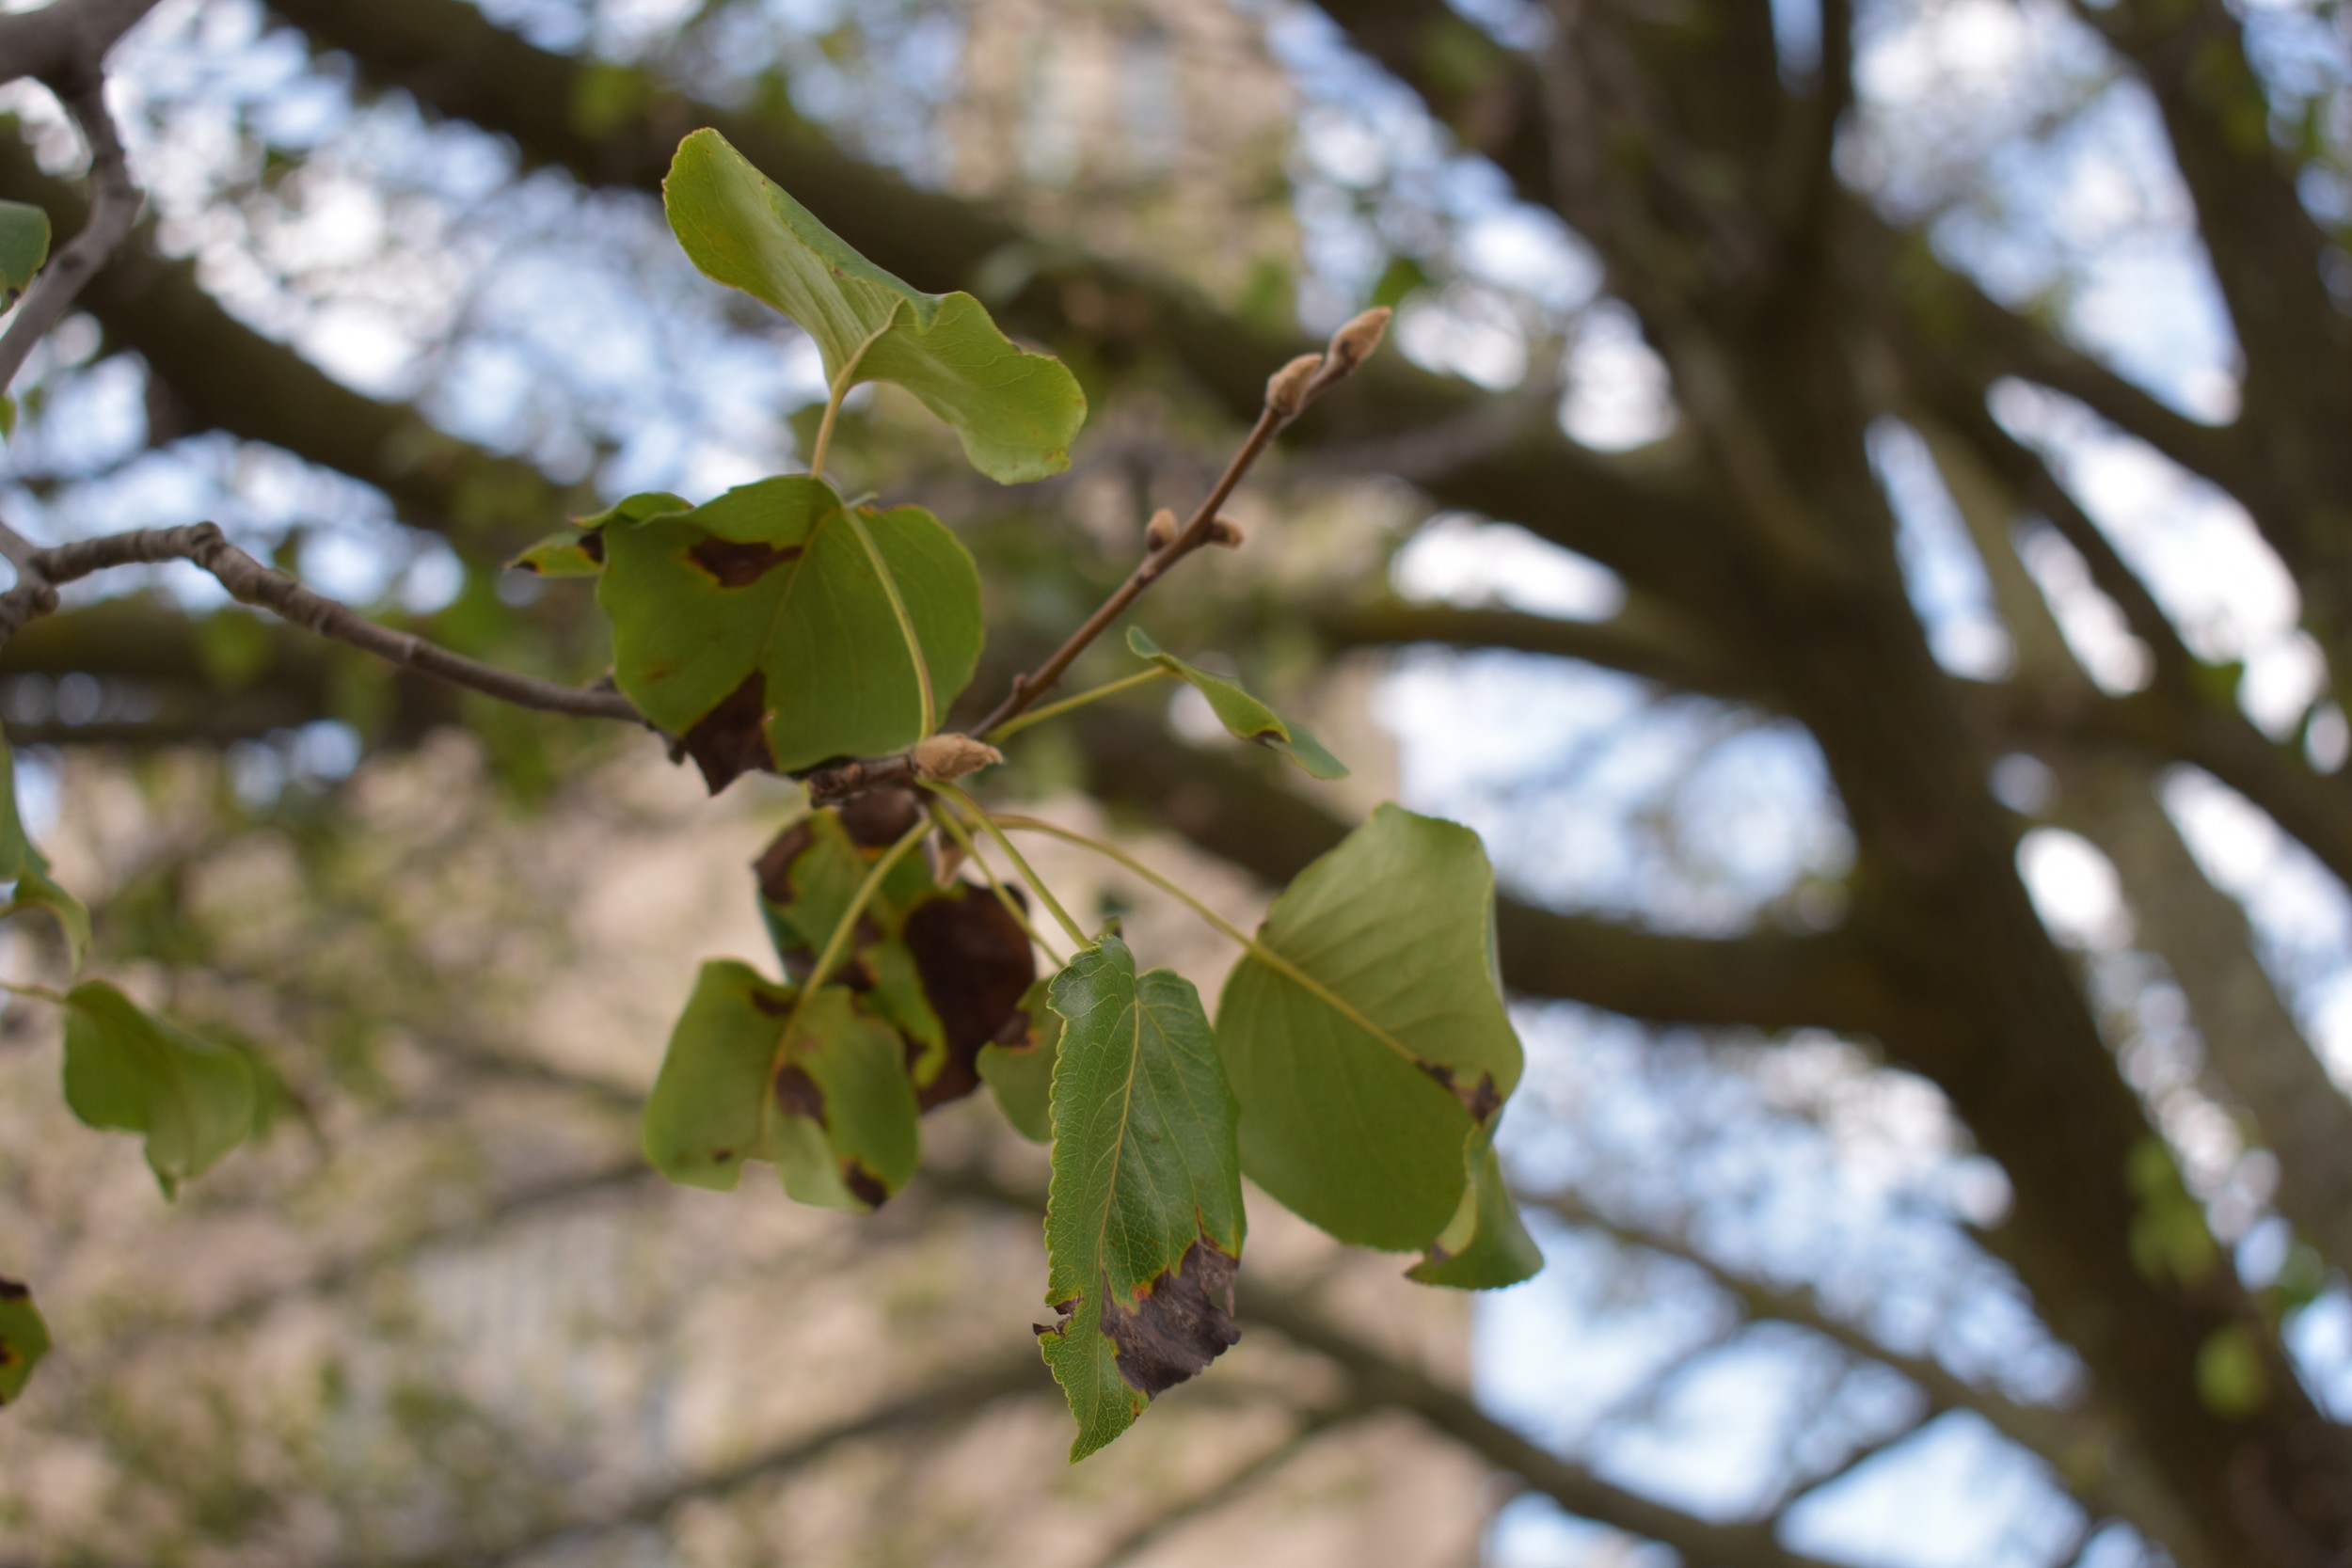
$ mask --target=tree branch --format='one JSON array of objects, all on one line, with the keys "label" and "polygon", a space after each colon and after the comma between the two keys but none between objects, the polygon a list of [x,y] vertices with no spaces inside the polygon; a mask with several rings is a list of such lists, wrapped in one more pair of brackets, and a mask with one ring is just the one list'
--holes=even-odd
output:
[{"label": "tree branch", "polygon": [[158,0],[57,0],[36,10],[0,15],[0,83],[33,76],[62,91],[61,84],[95,83],[103,57],[122,34],[155,8]]},{"label": "tree branch", "polygon": [[410,635],[383,626],[262,563],[227,541],[215,523],[109,535],[32,551],[22,565],[22,581],[0,597],[0,644],[29,619],[56,609],[57,586],[106,569],[184,560],[212,574],[237,601],[269,609],[290,623],[410,669],[525,708],[571,716],[645,723],[633,705],[614,689],[571,688],[482,663]]},{"label": "tree branch", "polygon": [[72,241],[50,260],[16,308],[0,341],[0,392],[11,384],[35,345],[63,318],[78,294],[131,231],[143,198],[131,178],[123,147],[104,102],[103,80],[93,66],[59,95],[87,141],[91,158],[89,182],[92,197],[87,220]]}]

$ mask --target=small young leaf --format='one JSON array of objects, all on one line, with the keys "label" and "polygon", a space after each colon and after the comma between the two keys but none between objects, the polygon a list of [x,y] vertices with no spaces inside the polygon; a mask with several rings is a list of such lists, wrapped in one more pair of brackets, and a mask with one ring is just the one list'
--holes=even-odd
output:
[{"label": "small young leaf", "polygon": [[1463,1204],[1470,1151],[1482,1145],[1521,1070],[1521,1052],[1501,997],[1492,951],[1493,872],[1473,832],[1386,804],[1336,847],[1311,864],[1272,905],[1254,949],[1232,971],[1219,1006],[1216,1035],[1241,1111],[1244,1171],[1294,1211],[1345,1242],[1389,1250],[1421,1250],[1445,1230]]},{"label": "small young leaf", "polygon": [[15,883],[9,903],[0,909],[0,920],[26,909],[43,909],[56,921],[66,939],[71,968],[78,972],[91,937],[91,920],[86,906],[48,876],[48,862],[31,843],[23,827],[16,801],[12,754],[4,737],[0,737],[0,882]]},{"label": "small young leaf", "polygon": [[25,1285],[0,1277],[0,1407],[12,1403],[20,1397],[35,1368],[52,1347],[50,1333]]},{"label": "small young leaf", "polygon": [[601,575],[605,558],[605,543],[601,531],[615,518],[633,522],[666,514],[691,510],[691,503],[670,493],[650,492],[631,495],[601,513],[574,519],[572,527],[553,533],[516,557],[508,566],[548,578],[590,578]]},{"label": "small young leaf", "polygon": [[1189,982],[1164,969],[1136,975],[1133,956],[1118,936],[1104,935],[1053,980],[1049,1004],[1064,1022],[1052,1083],[1054,1142],[1046,1227],[1049,1265],[1048,1303],[1062,1320],[1040,1335],[1042,1353],[1080,1425],[1070,1453],[1073,1462],[1113,1441],[1158,1392],[1196,1374],[1239,1337],[1231,1316],[1245,1224],[1235,1137],[1235,1108],[1198,993]]},{"label": "small young leaf", "polygon": [[[746,769],[801,771],[836,757],[898,751],[921,737],[922,698],[914,662],[883,585],[832,487],[807,476],[787,476],[739,487],[692,511],[611,521],[602,531],[607,557],[597,599],[613,625],[617,686],[658,727],[678,736],[715,793]],[[983,638],[977,569],[968,550],[926,510],[909,506],[861,514],[917,629],[935,701],[943,710],[972,677]]]},{"label": "small young leaf", "polygon": [[862,381],[892,381],[907,388],[957,431],[970,462],[990,477],[1008,483],[1043,478],[1068,467],[1068,449],[1086,417],[1086,400],[1074,377],[1057,358],[1021,349],[1003,335],[976,298],[967,293],[925,294],[866,261],[750,164],[716,130],[700,130],[681,141],[664,184],[665,211],[684,251],[707,277],[756,297],[799,324],[818,345],[829,384],[842,390]]},{"label": "small young leaf", "polygon": [[1319,743],[1304,725],[1284,719],[1237,684],[1212,673],[1163,651],[1141,628],[1130,627],[1127,639],[1131,651],[1188,682],[1201,693],[1219,721],[1233,736],[1263,745],[1285,756],[1317,780],[1334,780],[1346,777],[1350,770]]},{"label": "small young leaf", "polygon": [[1422,1260],[1407,1271],[1408,1277],[1422,1283],[1473,1290],[1500,1289],[1533,1277],[1543,1266],[1542,1253],[1527,1230],[1507,1190],[1498,1156],[1490,1144],[1472,1153],[1468,1186],[1454,1218],[1427,1247]]},{"label": "small young leaf", "polygon": [[917,1152],[916,1110],[898,1036],[841,987],[826,986],[809,998],[791,1045],[783,1039],[798,993],[731,959],[707,962],[672,1037],[642,1121],[642,1143],[649,1161],[674,1182],[732,1191],[747,1159],[773,1161],[787,1192],[801,1202],[870,1210],[902,1188],[914,1172]]},{"label": "small young leaf", "polygon": [[28,287],[47,258],[52,235],[50,218],[42,208],[10,200],[0,200],[0,303],[11,300]]},{"label": "small young leaf", "polygon": [[979,1051],[977,1061],[977,1075],[988,1083],[1008,1121],[1024,1136],[1041,1145],[1052,1142],[1052,1080],[1063,1022],[1046,1003],[1047,982],[1038,981],[1030,990],[995,1037]]},{"label": "small young leaf", "polygon": [[178,1184],[203,1173],[246,1137],[254,1123],[255,1097],[252,1070],[244,1055],[211,1044],[145,1012],[107,982],[87,980],[65,995],[64,1081],[67,1104],[87,1126],[144,1132],[146,1157],[167,1196],[176,1195]]}]

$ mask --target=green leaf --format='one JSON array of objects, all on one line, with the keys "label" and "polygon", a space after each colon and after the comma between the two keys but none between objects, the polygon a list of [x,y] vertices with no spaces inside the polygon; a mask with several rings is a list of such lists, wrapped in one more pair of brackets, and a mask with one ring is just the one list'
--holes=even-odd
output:
[{"label": "green leaf", "polygon": [[[914,659],[875,566],[830,485],[807,476],[787,476],[739,487],[694,510],[635,519],[616,517],[603,529],[607,558],[597,598],[613,625],[618,688],[659,727],[679,737],[715,792],[746,769],[803,771],[834,758],[898,751],[921,737],[922,694]],[[969,551],[927,511],[909,506],[860,514],[919,632],[932,691],[943,711],[972,677],[983,638],[977,574]]]},{"label": "green leaf", "polygon": [[716,131],[701,129],[681,141],[663,188],[668,218],[686,254],[708,277],[751,294],[795,321],[816,341],[835,394],[866,380],[900,384],[957,431],[969,460],[985,474],[1005,483],[1043,478],[1068,467],[1068,449],[1086,418],[1086,399],[1075,379],[1057,358],[1019,349],[997,328],[980,303],[968,293],[925,294],[866,261],[750,164]]},{"label": "green leaf", "polygon": [[[904,1041],[905,1070],[925,1111],[968,1094],[978,1085],[977,1057],[1011,1021],[1035,978],[1035,958],[1026,932],[984,887],[960,880],[941,887],[920,853],[898,861],[854,927],[846,956],[828,979],[854,990],[869,1009],[898,1029]],[[879,856],[914,824],[913,800],[878,792],[861,798],[850,811],[814,811],[784,831],[756,863],[763,917],[787,974],[803,980]]]},{"label": "green leaf", "polygon": [[0,882],[14,883],[9,902],[0,909],[0,920],[27,909],[41,909],[56,921],[66,940],[72,970],[79,971],[91,937],[91,918],[82,902],[50,878],[48,862],[31,843],[23,827],[15,795],[12,753],[4,737],[0,737]]},{"label": "green leaf", "polygon": [[1493,874],[1476,834],[1462,827],[1387,805],[1308,867],[1273,904],[1253,948],[1230,974],[1216,1025],[1224,1062],[1241,1106],[1243,1170],[1293,1211],[1345,1242],[1390,1250],[1420,1250],[1440,1236],[1461,1209],[1472,1152],[1483,1146],[1522,1068],[1521,1051],[1502,1001],[1492,951]]},{"label": "green leaf", "polygon": [[67,1103],[82,1121],[94,1128],[143,1132],[147,1159],[167,1196],[175,1196],[179,1183],[206,1172],[243,1139],[254,1124],[255,1094],[251,1067],[242,1054],[210,1044],[143,1010],[105,981],[87,981],[65,996],[64,1080]]},{"label": "green leaf", "polygon": [[605,559],[605,542],[601,531],[615,518],[633,523],[664,514],[691,511],[691,502],[664,491],[633,494],[601,513],[574,519],[572,527],[548,535],[507,563],[511,569],[522,569],[546,578],[590,578],[601,575]]},{"label": "green leaf", "polygon": [[47,258],[52,235],[50,218],[42,208],[10,200],[0,200],[0,301],[12,299],[29,286]]},{"label": "green leaf", "polygon": [[1075,957],[1049,987],[1050,1006],[1064,1022],[1052,1085],[1054,1144],[1046,1229],[1049,1262],[1048,1300],[1062,1321],[1040,1334],[1042,1353],[1080,1425],[1070,1454],[1075,1462],[1118,1437],[1155,1394],[1198,1373],[1239,1337],[1231,1316],[1245,1225],[1235,1136],[1236,1111],[1197,990],[1164,968],[1137,976],[1133,957],[1120,938],[1107,934]]},{"label": "green leaf", "polygon": [[895,1030],[867,1013],[843,987],[825,986],[809,998],[789,1049],[784,1037],[799,991],[774,985],[738,960],[713,960],[703,965],[688,1006],[677,1022],[644,1116],[640,1137],[648,1160],[674,1182],[719,1190],[735,1189],[747,1159],[775,1162],[787,1191],[802,1202],[870,1210],[902,1188],[914,1170],[918,1137],[914,1096],[902,1069],[902,1045]]},{"label": "green leaf", "polygon": [[1234,737],[1260,744],[1285,756],[1313,777],[1328,781],[1346,777],[1350,770],[1323,746],[1302,724],[1285,720],[1237,684],[1205,671],[1160,649],[1140,628],[1130,627],[1127,638],[1132,652],[1188,682],[1204,696],[1220,722]]},{"label": "green leaf", "polygon": [[1041,1145],[1052,1142],[1052,1081],[1063,1022],[1046,1004],[1047,982],[1039,981],[1029,990],[1003,1031],[977,1053],[977,1072],[989,1085],[1007,1118],[1023,1136]]},{"label": "green leaf", "polygon": [[803,1203],[854,1210],[875,1210],[911,1180],[918,1159],[918,1108],[905,1073],[900,1037],[884,1022],[869,1014],[841,987],[825,986],[811,997],[777,1083],[773,1099],[783,1113],[776,1126],[777,1159],[787,1193]]},{"label": "green leaf", "polygon": [[1533,1277],[1543,1266],[1543,1255],[1526,1227],[1507,1190],[1498,1155],[1490,1144],[1471,1155],[1468,1188],[1454,1220],[1426,1248],[1423,1260],[1407,1271],[1409,1278],[1427,1284],[1476,1290],[1500,1289]]},{"label": "green leaf", "polygon": [[0,1407],[13,1402],[20,1397],[35,1368],[50,1350],[52,1342],[48,1328],[24,1284],[0,1277]]}]

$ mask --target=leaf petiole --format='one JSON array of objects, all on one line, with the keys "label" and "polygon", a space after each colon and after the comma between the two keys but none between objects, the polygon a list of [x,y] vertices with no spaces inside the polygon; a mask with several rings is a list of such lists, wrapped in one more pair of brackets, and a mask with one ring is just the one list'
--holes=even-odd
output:
[{"label": "leaf petiole", "polygon": [[64,994],[47,987],[0,980],[0,992],[40,1000],[54,1005],[64,1006],[67,1000]]},{"label": "leaf petiole", "polygon": [[1091,946],[1091,942],[994,820],[967,792],[952,784],[924,781],[924,786],[957,805],[971,816],[1007,855],[1025,881],[1057,920],[1077,948]]},{"label": "leaf petiole", "polygon": [[1322,983],[1296,967],[1290,959],[1257,941],[1170,879],[1154,870],[1116,845],[1046,820],[1019,815],[1006,815],[994,820],[1003,828],[1038,832],[1093,850],[1119,864],[1186,905],[1202,920],[1243,947],[1258,960],[1311,993],[1347,1020],[1408,1060],[1419,1061],[1408,1047]]},{"label": "leaf petiole", "polygon": [[866,354],[890,328],[897,319],[898,308],[894,307],[882,325],[861,342],[828,389],[828,401],[812,448],[810,476],[820,478],[839,411],[853,384],[854,375]]},{"label": "leaf petiole", "polygon": [[1009,718],[980,737],[993,742],[1003,739],[1029,726],[1136,688],[1163,679],[1177,678],[1174,672],[1156,665],[1142,672],[1089,689],[1043,706],[1031,709]]}]

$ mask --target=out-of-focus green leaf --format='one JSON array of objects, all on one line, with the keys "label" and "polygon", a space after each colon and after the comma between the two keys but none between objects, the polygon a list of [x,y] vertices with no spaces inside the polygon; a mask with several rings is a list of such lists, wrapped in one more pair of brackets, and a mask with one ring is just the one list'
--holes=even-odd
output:
[{"label": "out-of-focus green leaf", "polygon": [[[805,770],[834,758],[901,750],[922,736],[922,697],[915,661],[882,581],[839,497],[820,480],[790,475],[739,487],[692,511],[609,522],[598,599],[615,629],[615,677],[620,689],[655,725],[678,737],[715,792],[744,770]],[[944,711],[972,676],[983,638],[977,573],[970,553],[928,511],[909,506],[858,514],[908,610],[938,710]]]},{"label": "out-of-focus green leaf", "polygon": [[2200,1399],[2211,1412],[2227,1419],[2242,1419],[2258,1411],[2269,1397],[2270,1384],[2260,1344],[2250,1326],[2233,1323],[2211,1334],[2200,1347],[2194,1372]]},{"label": "out-of-focus green leaf", "polygon": [[208,1043],[145,1011],[104,981],[86,981],[65,996],[64,1082],[67,1103],[86,1125],[145,1133],[145,1155],[167,1196],[174,1196],[181,1181],[201,1175],[245,1138],[254,1123],[255,1095],[252,1069],[243,1054]]},{"label": "out-of-focus green leaf", "polygon": [[1054,1143],[1046,1230],[1049,1262],[1048,1302],[1062,1319],[1040,1337],[1042,1353],[1079,1423],[1070,1456],[1075,1462],[1118,1437],[1157,1393],[1200,1372],[1239,1336],[1231,1316],[1245,1224],[1234,1125],[1236,1110],[1199,995],[1190,983],[1166,969],[1137,974],[1132,954],[1116,935],[1107,935],[1075,957],[1049,987],[1049,1005],[1064,1022],[1052,1084]]},{"label": "out-of-focus green leaf", "polygon": [[236,691],[247,688],[268,669],[274,657],[275,641],[271,624],[243,608],[221,609],[197,622],[197,651],[207,683],[219,691]]},{"label": "out-of-focus green leaf", "polygon": [[48,862],[31,843],[23,827],[15,795],[12,753],[4,737],[0,737],[0,880],[14,883],[9,902],[0,909],[0,920],[27,909],[41,909],[56,921],[66,940],[71,967],[78,972],[91,938],[91,922],[87,907],[50,877]]},{"label": "out-of-focus green leaf", "polygon": [[1395,309],[1411,295],[1430,286],[1432,280],[1425,269],[1416,258],[1399,253],[1391,258],[1374,286],[1368,307]]},{"label": "out-of-focus green leaf", "polygon": [[1040,980],[1023,999],[1007,1028],[977,1053],[977,1070],[991,1089],[1009,1123],[1026,1138],[1041,1145],[1052,1142],[1052,1084],[1063,1022],[1046,1002],[1047,982]]},{"label": "out-of-focus green leaf", "polygon": [[0,199],[0,301],[11,300],[28,287],[47,259],[52,236],[50,218],[42,208],[16,201]]},{"label": "out-of-focus green leaf", "polygon": [[1260,744],[1283,755],[1313,777],[1329,781],[1348,776],[1349,768],[1331,754],[1304,725],[1286,720],[1237,684],[1165,652],[1139,627],[1130,627],[1127,638],[1132,652],[1188,682],[1204,696],[1219,721],[1235,737]]},{"label": "out-of-focus green leaf", "polygon": [[1422,1283],[1473,1290],[1497,1289],[1522,1282],[1541,1270],[1544,1259],[1508,1193],[1498,1155],[1490,1143],[1472,1152],[1468,1186],[1454,1218],[1427,1247],[1422,1260],[1407,1271],[1408,1276]]},{"label": "out-of-focus green leaf", "polygon": [[47,1326],[24,1284],[0,1277],[0,1407],[12,1403],[20,1397],[36,1367],[51,1348],[52,1341]]},{"label": "out-of-focus green leaf", "polygon": [[745,1160],[775,1162],[787,1193],[803,1202],[863,1209],[877,1207],[912,1178],[917,1154],[916,1106],[903,1069],[900,1037],[840,986],[822,987],[803,1008],[797,1036],[787,1048],[784,1037],[799,991],[771,984],[741,962],[719,960],[704,964],[693,993],[675,1028],[644,1113],[641,1139],[649,1161],[674,1182],[723,1190],[736,1187]]},{"label": "out-of-focus green leaf", "polygon": [[1074,377],[1057,358],[1021,349],[1005,337],[973,295],[923,293],[868,261],[751,165],[716,131],[702,129],[682,140],[663,187],[672,228],[690,259],[707,276],[763,301],[798,323],[818,345],[829,385],[840,390],[867,380],[900,384],[957,431],[969,460],[985,474],[1005,483],[1044,478],[1068,467],[1068,450],[1086,416],[1086,400]]},{"label": "out-of-focus green leaf", "polygon": [[1273,904],[1253,948],[1232,970],[1220,1003],[1216,1032],[1240,1107],[1244,1171],[1294,1211],[1342,1240],[1389,1250],[1422,1250],[1443,1233],[1460,1212],[1475,1151],[1521,1074],[1522,1054],[1501,997],[1492,943],[1493,873],[1475,833],[1462,827],[1384,804],[1339,846],[1311,863]]}]

